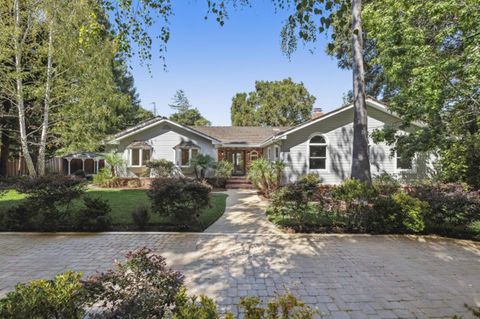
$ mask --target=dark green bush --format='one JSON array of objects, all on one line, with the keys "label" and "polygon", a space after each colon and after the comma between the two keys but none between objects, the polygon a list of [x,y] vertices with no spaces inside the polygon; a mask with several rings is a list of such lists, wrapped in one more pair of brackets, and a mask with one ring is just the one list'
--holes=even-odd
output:
[{"label": "dark green bush", "polygon": [[332,196],[336,199],[344,201],[349,204],[355,202],[367,202],[371,200],[377,196],[378,192],[372,186],[368,184],[355,179],[346,179],[341,185],[335,186],[332,190]]},{"label": "dark green bush", "polygon": [[463,187],[463,185],[451,184],[421,183],[423,184],[414,185],[408,188],[408,193],[413,196],[429,204],[429,209],[425,215],[425,223],[426,231],[448,235],[465,235],[469,234],[468,225],[479,219],[480,213],[480,192],[470,192]]},{"label": "dark green bush", "polygon": [[395,193],[400,190],[401,185],[397,179],[391,175],[387,173],[383,173],[373,178],[373,186],[376,191],[380,194],[385,195],[390,195]]},{"label": "dark green bush", "polygon": [[144,230],[145,228],[148,224],[151,216],[150,215],[150,211],[148,206],[142,206],[135,208],[132,212],[132,219],[134,223],[140,230]]},{"label": "dark green bush", "polygon": [[74,222],[74,226],[77,230],[86,231],[105,231],[111,228],[112,223],[111,212],[111,208],[107,200],[102,200],[104,199],[85,196],[83,199],[84,203],[84,207],[75,213]]},{"label": "dark green bush", "polygon": [[170,161],[164,159],[160,159],[158,160],[151,160],[147,162],[146,166],[150,169],[152,173],[158,177],[164,178],[173,177],[174,174],[176,170],[176,167],[174,163]]},{"label": "dark green bush", "polygon": [[8,293],[4,298],[0,300],[0,318],[11,319],[31,318],[38,319],[48,319],[52,318],[65,319],[77,319],[84,318],[85,312],[85,307],[87,300],[86,295],[86,291],[81,281],[82,273],[67,272],[58,275],[52,280],[45,280],[43,279],[30,281],[28,284],[17,284],[14,291]]},{"label": "dark green bush", "polygon": [[188,224],[197,222],[201,210],[209,205],[209,196],[210,188],[203,184],[194,180],[185,178],[176,179],[172,178],[161,178],[152,182],[151,187],[147,194],[151,200],[152,204],[152,210],[163,216],[174,218],[176,222],[184,223]]},{"label": "dark green bush", "polygon": [[84,170],[81,169],[76,171],[72,174],[75,176],[79,178],[86,178],[86,174]]},{"label": "dark green bush", "polygon": [[137,251],[127,253],[125,263],[117,263],[117,268],[91,277],[86,281],[85,286],[89,294],[89,298],[98,306],[98,312],[93,318],[162,318],[168,309],[173,307],[177,295],[183,284],[183,275],[168,268],[164,258],[146,248]]}]

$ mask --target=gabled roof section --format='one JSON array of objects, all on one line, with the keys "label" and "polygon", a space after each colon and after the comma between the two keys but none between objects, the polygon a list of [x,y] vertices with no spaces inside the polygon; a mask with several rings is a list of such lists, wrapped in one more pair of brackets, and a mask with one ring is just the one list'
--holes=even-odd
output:
[{"label": "gabled roof section", "polygon": [[107,143],[113,144],[125,138],[133,135],[163,123],[167,123],[173,126],[179,127],[197,135],[212,141],[215,144],[220,143],[220,140],[217,139],[202,132],[198,131],[191,127],[179,124],[164,117],[156,117],[142,122],[133,127],[124,130],[114,135]]},{"label": "gabled roof section", "polygon": [[[320,117],[313,118],[288,129],[278,133],[274,136],[265,140],[263,145],[267,145],[271,143],[275,140],[284,138],[289,134],[311,125],[325,120],[333,116],[353,108],[353,104],[348,104],[350,105],[343,106],[321,115]],[[399,119],[402,119],[399,115],[392,111],[388,109],[387,105],[371,97],[367,97],[366,102],[368,106],[388,114]],[[425,126],[422,123],[414,122],[412,124],[419,127]]]},{"label": "gabled roof section", "polygon": [[289,128],[290,127],[265,127],[243,126],[192,126],[191,128],[222,141],[223,144],[227,144],[233,146],[259,146],[267,139]]}]

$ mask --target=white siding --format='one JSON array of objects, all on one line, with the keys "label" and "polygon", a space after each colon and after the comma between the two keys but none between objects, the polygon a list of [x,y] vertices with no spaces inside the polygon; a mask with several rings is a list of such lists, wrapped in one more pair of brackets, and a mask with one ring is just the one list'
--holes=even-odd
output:
[{"label": "white siding", "polygon": [[[281,158],[287,165],[285,172],[285,181],[290,182],[295,180],[299,177],[308,173],[317,173],[320,177],[323,183],[330,184],[337,184],[350,177],[352,149],[353,145],[353,110],[351,109],[287,135],[287,139],[282,141]],[[372,175],[377,175],[386,172],[390,174],[398,174],[395,158],[391,154],[391,147],[384,143],[374,144],[370,137],[371,152],[370,153],[371,169]],[[328,144],[327,151],[327,166],[326,170],[317,171],[309,169],[308,148],[309,138],[315,134],[322,134],[326,139]],[[386,123],[393,125],[399,124],[398,119],[390,115],[372,108],[368,108],[368,129],[371,134],[373,130],[383,128]]]},{"label": "white siding", "polygon": [[[145,141],[152,146],[152,150],[151,159],[165,159],[176,163],[177,165],[180,158],[175,153],[174,147],[184,141],[191,141],[200,147],[199,153],[209,155],[216,159],[217,159],[217,153],[215,148],[211,141],[181,128],[167,124],[161,124],[146,130],[120,140],[120,145],[117,145],[117,152],[121,153],[126,163],[129,163],[129,151],[126,147],[134,141]],[[132,174],[129,170],[125,175],[132,176]]]}]

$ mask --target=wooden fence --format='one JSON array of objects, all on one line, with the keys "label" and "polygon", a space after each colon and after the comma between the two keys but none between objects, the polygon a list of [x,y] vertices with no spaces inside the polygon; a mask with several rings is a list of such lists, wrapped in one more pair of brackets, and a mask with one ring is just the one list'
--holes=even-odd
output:
[{"label": "wooden fence", "polygon": [[[17,176],[28,175],[28,170],[25,161],[22,157],[21,159],[15,159],[7,161],[7,176]],[[63,174],[64,172],[63,163],[63,159],[60,157],[55,157],[46,161],[46,171],[53,173],[59,173]]]}]

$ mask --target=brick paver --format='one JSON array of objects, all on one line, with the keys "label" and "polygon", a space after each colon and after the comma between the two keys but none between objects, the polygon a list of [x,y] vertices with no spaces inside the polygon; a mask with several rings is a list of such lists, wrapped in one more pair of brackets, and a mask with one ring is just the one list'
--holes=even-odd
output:
[{"label": "brick paver", "polygon": [[117,233],[91,234],[0,234],[0,295],[10,290],[15,283],[41,277],[48,278],[59,272],[71,269],[88,274],[111,267],[115,258],[119,258],[128,251],[146,246],[165,256],[171,266],[185,273],[187,285],[193,293],[202,293],[215,297],[221,306],[237,311],[234,306],[242,295],[256,295],[266,299],[284,291],[289,290],[329,318],[449,318],[456,313],[468,318],[472,317],[464,310],[463,303],[480,306],[480,244],[469,241],[454,240],[431,237],[347,235],[301,235],[261,232],[245,227],[243,232],[221,234],[219,227],[216,233]]}]

